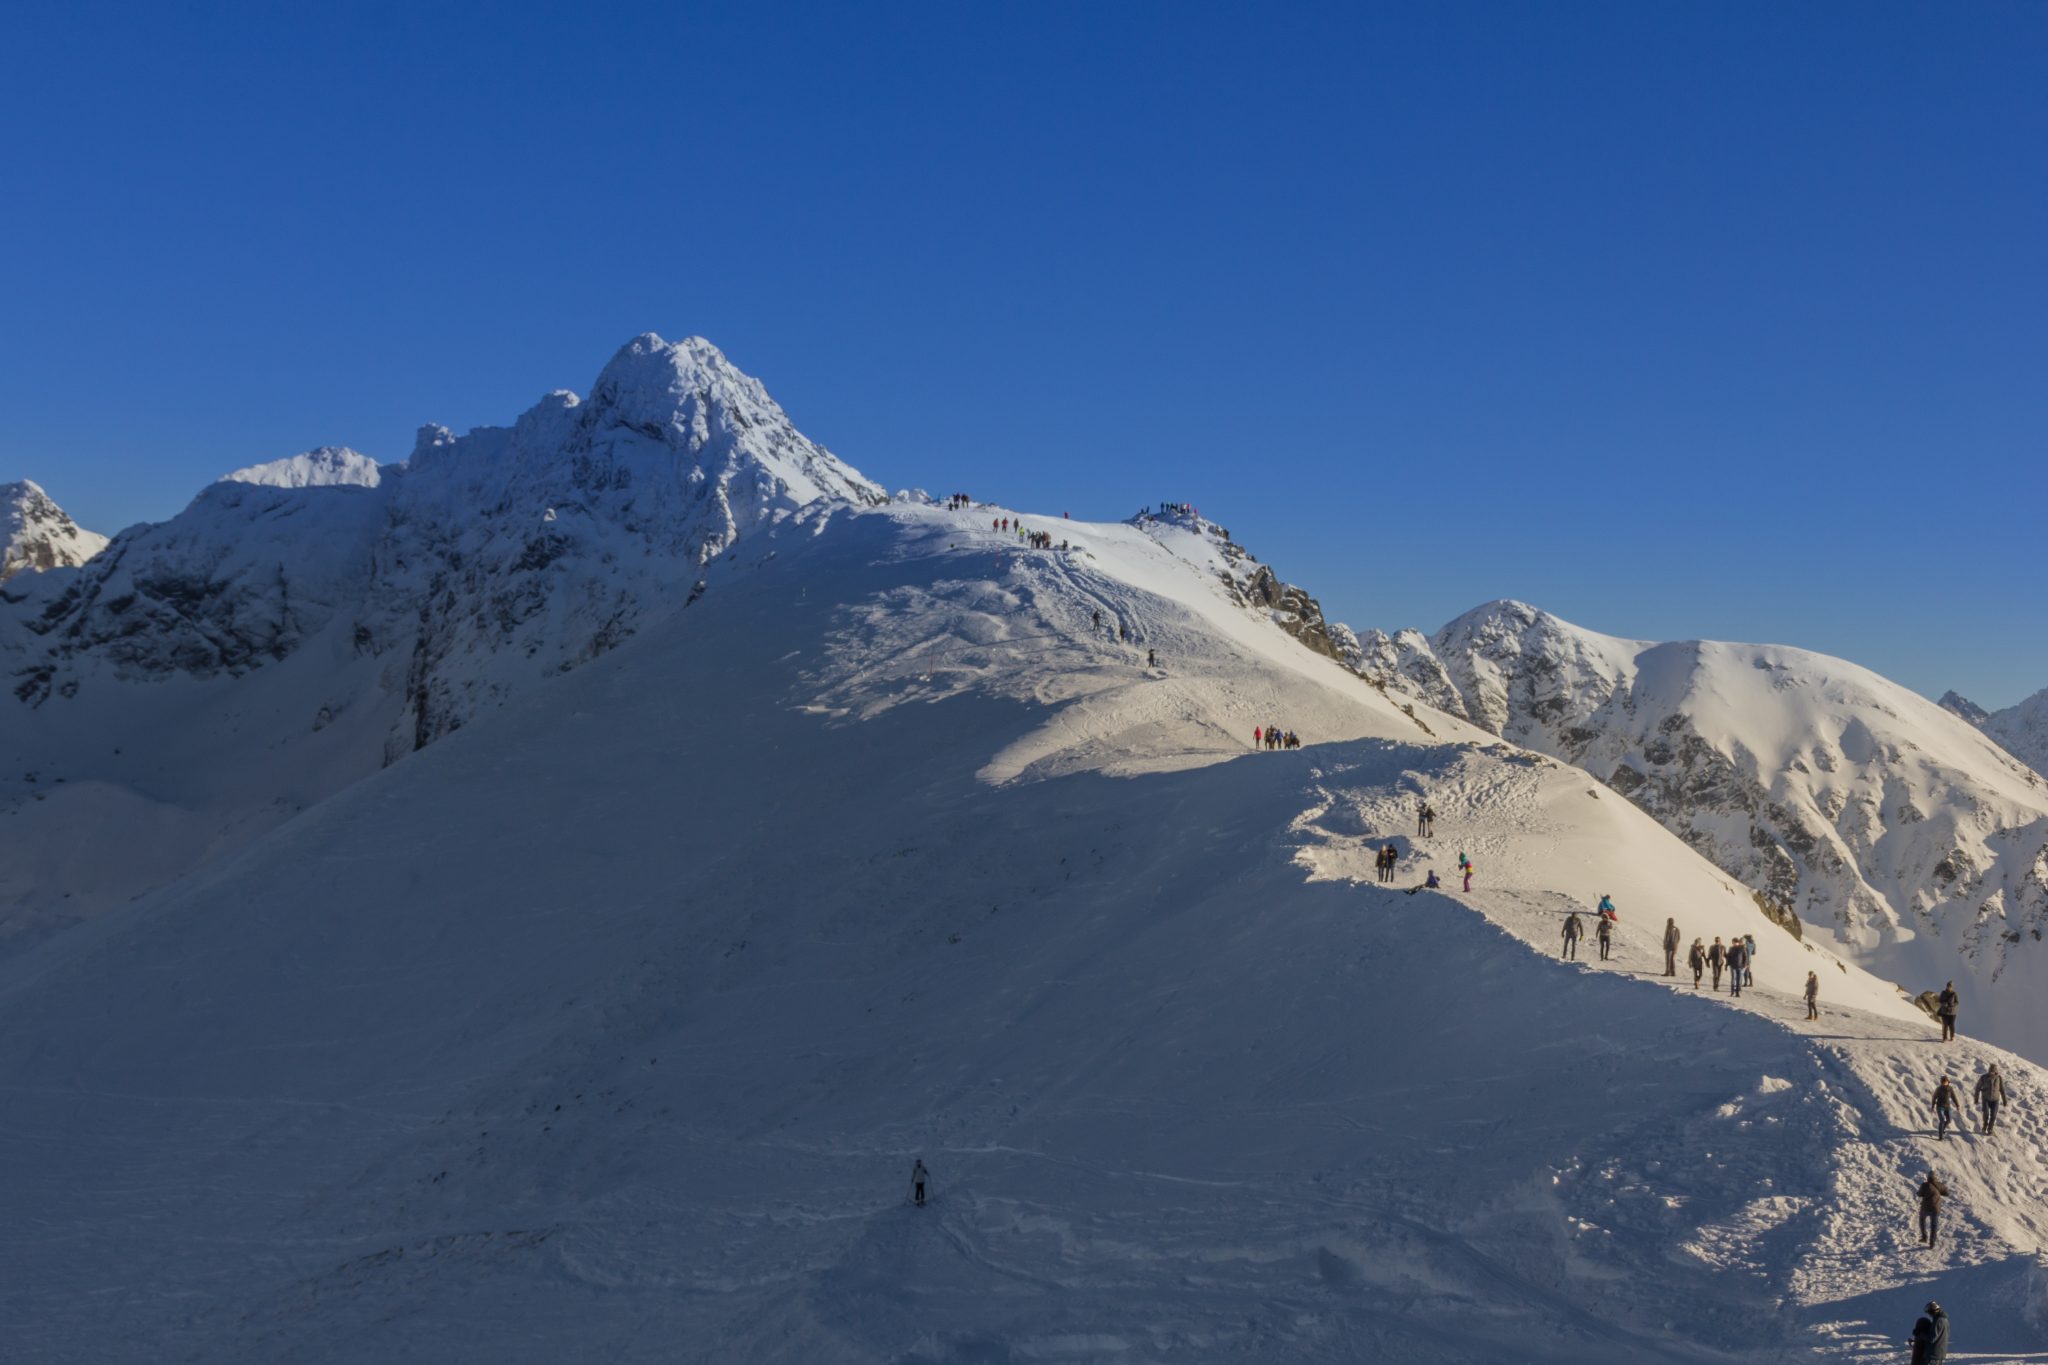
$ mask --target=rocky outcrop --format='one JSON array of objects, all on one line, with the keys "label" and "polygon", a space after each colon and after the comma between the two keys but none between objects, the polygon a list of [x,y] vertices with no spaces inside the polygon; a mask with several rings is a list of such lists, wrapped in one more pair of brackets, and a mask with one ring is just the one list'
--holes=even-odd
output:
[{"label": "rocky outcrop", "polygon": [[107,546],[107,538],[79,527],[37,484],[26,480],[0,486],[0,584],[22,572],[38,572],[84,565]]}]

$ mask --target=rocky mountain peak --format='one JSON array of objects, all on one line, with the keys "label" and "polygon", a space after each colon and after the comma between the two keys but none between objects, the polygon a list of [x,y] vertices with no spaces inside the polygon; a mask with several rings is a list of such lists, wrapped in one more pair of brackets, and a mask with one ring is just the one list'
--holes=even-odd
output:
[{"label": "rocky mountain peak", "polygon": [[0,486],[0,583],[25,570],[41,571],[84,564],[107,546],[107,537],[82,529],[35,482],[25,480]]}]

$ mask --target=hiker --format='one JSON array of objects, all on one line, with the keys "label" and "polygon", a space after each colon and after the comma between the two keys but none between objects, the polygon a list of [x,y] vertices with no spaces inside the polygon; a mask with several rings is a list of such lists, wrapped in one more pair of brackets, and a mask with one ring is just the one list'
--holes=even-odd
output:
[{"label": "hiker", "polygon": [[1936,1302],[1930,1301],[1925,1307],[1923,1315],[1916,1322],[1910,1340],[1912,1350],[1910,1365],[1945,1365],[1949,1341],[1949,1321],[1942,1307]]},{"label": "hiker", "polygon": [[1603,893],[1596,907],[1596,913],[1604,918],[1613,919],[1618,919],[1618,913],[1609,895]]},{"label": "hiker", "polygon": [[1148,668],[1157,668],[1156,650],[1148,648],[1147,663]]},{"label": "hiker", "polygon": [[1730,974],[1730,997],[1740,997],[1749,962],[1748,949],[1744,939],[1738,938],[1728,947],[1726,961]]},{"label": "hiker", "polygon": [[1959,1121],[1961,1105],[1958,1095],[1949,1077],[1944,1075],[1936,1088],[1931,1102],[1937,1116],[1938,1124],[1937,1138],[1945,1141],[1948,1127],[1954,1122],[1959,1129]]},{"label": "hiker", "polygon": [[1695,990],[1699,989],[1707,961],[1707,955],[1701,939],[1695,938],[1688,955],[1688,963],[1692,971]]},{"label": "hiker", "polygon": [[1092,613],[1092,625],[1094,629],[1100,629],[1101,625],[1101,613],[1099,609],[1095,609]]},{"label": "hiker", "polygon": [[1576,960],[1576,947],[1583,935],[1583,925],[1576,910],[1569,913],[1564,923],[1562,932],[1563,944],[1562,957],[1569,960]]},{"label": "hiker", "polygon": [[1598,921],[1596,931],[1600,960],[1605,961],[1610,960],[1612,931],[1614,920],[1602,915]]},{"label": "hiker", "polygon": [[1711,970],[1712,989],[1719,991],[1721,976],[1726,959],[1727,951],[1722,944],[1720,937],[1716,936],[1713,944],[1707,954],[1707,960]]},{"label": "hiker", "polygon": [[1255,725],[1254,736],[1254,748],[1259,748],[1263,741],[1263,728]]},{"label": "hiker", "polygon": [[1421,837],[1427,834],[1428,815],[1429,809],[1426,801],[1418,801],[1417,814],[1417,836]]},{"label": "hiker", "polygon": [[1666,962],[1664,976],[1675,978],[1677,974],[1676,959],[1681,946],[1682,936],[1675,923],[1675,918],[1668,917],[1663,939],[1663,945]]},{"label": "hiker", "polygon": [[1994,1132],[1999,1109],[2006,1099],[2005,1084],[1995,1062],[1989,1065],[1974,1089],[1974,1096],[1981,1107],[1982,1115],[1981,1133],[1989,1136]]},{"label": "hiker", "polygon": [[1466,893],[1471,890],[1473,877],[1476,867],[1468,861],[1463,864],[1463,889]]},{"label": "hiker", "polygon": [[1805,985],[1804,994],[1807,1010],[1807,1018],[1810,1022],[1820,1017],[1817,1004],[1819,990],[1817,972],[1809,971]]},{"label": "hiker", "polygon": [[1742,937],[1742,944],[1745,950],[1744,986],[1753,986],[1753,965],[1756,952],[1756,942],[1752,934],[1745,933]]},{"label": "hiker", "polygon": [[1948,1193],[1945,1185],[1931,1169],[1918,1189],[1920,1233],[1922,1244],[1930,1248],[1934,1246],[1937,1233],[1941,1203]]},{"label": "hiker", "polygon": [[1940,994],[1937,1001],[1937,1015],[1942,1025],[1942,1039],[1945,1043],[1954,1041],[1956,1036],[1955,1028],[1959,1005],[1959,998],[1951,979]]},{"label": "hiker", "polygon": [[913,1199],[915,1206],[922,1207],[926,1204],[926,1187],[928,1179],[928,1171],[920,1157],[915,1160],[912,1173]]}]

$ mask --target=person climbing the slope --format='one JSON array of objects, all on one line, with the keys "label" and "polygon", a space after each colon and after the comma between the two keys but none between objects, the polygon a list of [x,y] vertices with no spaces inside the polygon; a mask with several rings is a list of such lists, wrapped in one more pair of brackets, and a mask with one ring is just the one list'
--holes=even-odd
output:
[{"label": "person climbing the slope", "polygon": [[1740,997],[1749,961],[1748,952],[1745,940],[1738,938],[1728,948],[1726,959],[1730,974],[1730,997]]},{"label": "person climbing the slope", "polygon": [[1575,909],[1568,914],[1563,926],[1562,933],[1563,946],[1561,956],[1568,960],[1576,960],[1576,948],[1584,933],[1583,925],[1578,913]]},{"label": "person climbing the slope", "polygon": [[1816,1020],[1820,1017],[1817,1004],[1819,990],[1818,975],[1813,971],[1809,971],[1805,985],[1804,994],[1807,1010],[1806,1018],[1810,1021]]},{"label": "person climbing the slope", "polygon": [[1468,893],[1472,888],[1472,880],[1477,867],[1470,862],[1466,860],[1463,864],[1463,890]]},{"label": "person climbing the slope", "polygon": [[1726,959],[1727,951],[1724,947],[1719,936],[1716,936],[1713,944],[1707,954],[1708,964],[1711,970],[1712,988],[1717,991],[1720,989],[1721,978]]},{"label": "person climbing the slope", "polygon": [[1688,963],[1692,971],[1695,990],[1699,989],[1706,966],[1708,956],[1701,939],[1695,938],[1688,955]]},{"label": "person climbing the slope", "polygon": [[1938,1119],[1937,1139],[1945,1141],[1948,1128],[1953,1122],[1959,1129],[1960,1099],[1949,1077],[1944,1075],[1935,1090],[1931,1102]]},{"label": "person climbing the slope", "polygon": [[1753,935],[1746,933],[1742,936],[1742,945],[1745,949],[1744,986],[1753,986],[1753,964],[1757,949]]},{"label": "person climbing the slope", "polygon": [[1942,1029],[1942,1042],[1952,1042],[1956,1038],[1956,1021],[1959,1010],[1959,998],[1951,979],[1937,998],[1937,1013]]},{"label": "person climbing the slope", "polygon": [[926,1189],[929,1172],[920,1158],[915,1159],[911,1176],[914,1205],[922,1208],[926,1202]]},{"label": "person climbing the slope", "polygon": [[1618,913],[1609,895],[1603,893],[1596,907],[1596,913],[1603,918],[1612,919],[1618,919]]},{"label": "person climbing the slope", "polygon": [[1614,921],[1605,914],[1598,918],[1596,933],[1600,961],[1610,960],[1613,927]]},{"label": "person climbing the slope", "polygon": [[1677,957],[1682,941],[1682,935],[1675,923],[1675,918],[1668,917],[1666,929],[1663,936],[1663,946],[1665,957],[1664,976],[1673,978],[1677,976]]},{"label": "person climbing the slope", "polygon": [[1942,1200],[1949,1194],[1945,1185],[1931,1168],[1918,1190],[1920,1234],[1922,1245],[1932,1248],[1935,1244]]},{"label": "person climbing the slope", "polygon": [[1946,1362],[1949,1342],[1949,1321],[1942,1307],[1936,1302],[1930,1301],[1925,1307],[1923,1315],[1916,1322],[1909,1340],[1912,1348],[1910,1365],[1942,1365]]},{"label": "person climbing the slope", "polygon": [[2005,1082],[1995,1062],[1990,1064],[1975,1086],[1974,1096],[1981,1108],[1982,1118],[1981,1131],[1982,1135],[1991,1135],[1995,1130],[1998,1113],[2006,1098]]}]

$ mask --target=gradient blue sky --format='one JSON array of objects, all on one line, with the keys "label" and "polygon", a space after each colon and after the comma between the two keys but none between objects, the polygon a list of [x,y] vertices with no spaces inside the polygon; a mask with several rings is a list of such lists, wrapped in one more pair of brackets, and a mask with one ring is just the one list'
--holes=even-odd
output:
[{"label": "gradient blue sky", "polygon": [[1512,595],[1618,635],[1778,640],[1848,656],[1933,695],[1952,685],[1995,707],[2048,684],[2048,4],[1837,5],[511,4],[16,8],[0,51],[0,480],[29,476],[98,530],[167,516],[224,470],[329,442],[400,460],[418,423],[505,423],[550,387],[583,389],[615,348],[638,331],[707,335],[770,386],[801,426],[880,480],[1107,519],[1162,497],[1189,497],[1351,624],[1433,628],[1482,600]]}]

